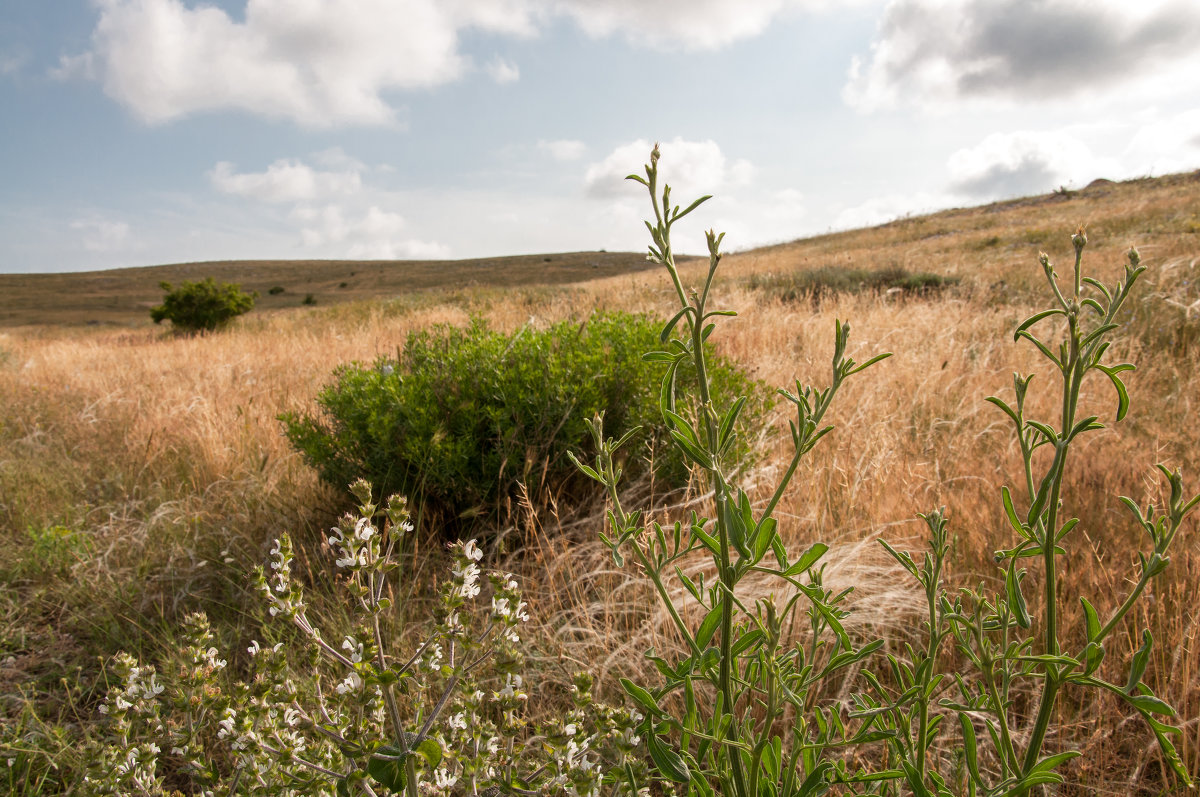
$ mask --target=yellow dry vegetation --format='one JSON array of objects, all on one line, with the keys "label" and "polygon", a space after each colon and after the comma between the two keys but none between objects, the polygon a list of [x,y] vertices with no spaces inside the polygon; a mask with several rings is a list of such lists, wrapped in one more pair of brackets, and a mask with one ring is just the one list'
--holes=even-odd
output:
[{"label": "yellow dry vegetation", "polygon": [[[1054,419],[1055,379],[1031,344],[1012,341],[1015,324],[1045,304],[1037,253],[1043,249],[1069,275],[1072,231],[1087,225],[1086,267],[1108,284],[1120,275],[1126,248],[1136,244],[1149,271],[1136,294],[1114,358],[1139,364],[1127,381],[1134,404],[1126,421],[1086,439],[1070,469],[1065,511],[1082,517],[1059,580],[1065,595],[1087,595],[1104,614],[1122,595],[1142,544],[1117,495],[1144,502],[1160,497],[1155,462],[1181,467],[1192,492],[1200,490],[1200,306],[1195,305],[1200,258],[1199,172],[954,211],[728,255],[723,265],[715,304],[738,311],[714,336],[718,350],[770,385],[827,384],[835,317],[850,320],[852,357],[891,350],[895,356],[848,383],[833,410],[837,432],[805,465],[777,515],[797,548],[819,539],[831,544],[829,582],[856,587],[857,627],[899,643],[918,632],[920,596],[872,540],[881,536],[899,547],[922,547],[916,513],[946,506],[956,538],[951,578],[964,585],[996,580],[990,552],[1008,543],[999,487],[1021,483],[1020,458],[1009,421],[983,398],[1012,395],[1012,372],[1037,372],[1030,404],[1039,416]],[[89,536],[88,555],[73,563],[69,582],[44,584],[38,598],[6,611],[5,628],[57,626],[60,646],[116,644],[139,636],[120,621],[154,631],[206,593],[214,603],[239,600],[230,575],[261,559],[270,538],[283,528],[311,532],[326,522],[331,495],[291,450],[275,417],[285,410],[312,409],[314,396],[339,363],[395,352],[410,331],[479,314],[501,330],[583,316],[599,307],[662,315],[673,303],[663,274],[640,272],[569,285],[445,290],[413,300],[373,300],[245,317],[221,334],[176,338],[148,325],[123,329],[23,326],[0,333],[0,529],[10,561],[30,529],[62,524]],[[641,651],[671,646],[667,624],[651,612],[648,586],[631,571],[618,571],[595,541],[603,512],[525,506],[499,537],[498,550],[527,585],[546,677],[562,681],[579,664],[610,674],[641,666]],[[1159,695],[1180,709],[1185,732],[1179,751],[1194,774],[1200,772],[1200,531],[1194,518],[1183,532],[1168,573],[1109,650],[1102,674],[1119,683],[1144,626],[1156,642],[1147,680]],[[1068,700],[1061,723],[1085,753],[1067,773],[1083,793],[1157,793],[1165,784],[1151,733],[1106,697],[1082,705]],[[959,284],[932,297],[856,294],[785,302],[753,279],[842,264],[858,268],[899,267],[960,278]],[[787,457],[785,433],[760,442],[766,454],[748,480],[765,493]],[[1111,422],[1117,401],[1106,380],[1084,385],[1083,410]],[[85,633],[76,617],[99,601],[115,602],[118,627]],[[16,656],[2,686],[42,677],[32,656]],[[665,496],[668,505],[703,504],[703,495]],[[1065,611],[1068,628],[1081,624],[1074,597]],[[632,488],[647,497],[656,487],[644,483]]]}]

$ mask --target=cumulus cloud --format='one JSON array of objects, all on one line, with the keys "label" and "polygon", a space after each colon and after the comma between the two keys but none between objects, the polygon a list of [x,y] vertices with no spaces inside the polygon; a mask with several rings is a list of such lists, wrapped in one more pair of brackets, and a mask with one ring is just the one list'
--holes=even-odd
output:
[{"label": "cumulus cloud", "polygon": [[781,0],[657,0],[653,3],[642,0],[573,0],[556,3],[558,9],[570,17],[588,34],[594,37],[618,35],[634,43],[664,49],[704,50],[717,48],[761,33],[775,17],[787,8],[815,4]]},{"label": "cumulus cloud", "polygon": [[345,209],[338,205],[331,204],[320,208],[298,207],[291,215],[302,224],[301,237],[305,249],[338,252],[342,256],[354,259],[443,259],[449,256],[449,248],[440,243],[404,238],[406,223],[402,215],[372,206],[361,216],[348,218]]},{"label": "cumulus cloud", "polygon": [[[749,183],[754,171],[751,162],[744,160],[728,160],[714,140],[688,141],[678,137],[662,146],[663,155],[659,165],[660,179],[672,187],[673,195],[677,200],[690,202],[694,197]],[[592,197],[607,198],[636,196],[641,188],[624,181],[628,174],[641,174],[653,146],[651,142],[641,139],[615,148],[604,160],[589,165],[584,180],[586,193]]]},{"label": "cumulus cloud", "polygon": [[[385,91],[434,87],[460,78],[471,66],[459,49],[459,31],[470,28],[513,34],[529,31],[532,17],[526,3],[440,2],[429,0],[247,0],[241,20],[212,5],[187,5],[181,0],[97,0],[100,14],[88,53],[63,59],[59,75],[90,75],[101,81],[105,92],[148,123],[160,123],[203,111],[234,109],[317,127],[339,124],[378,124],[395,122],[395,110],[382,96]],[[515,13],[501,13],[503,5],[513,5]]]},{"label": "cumulus cloud", "polygon": [[1101,176],[1115,174],[1120,170],[1119,164],[1111,159],[1097,157],[1083,141],[1065,132],[1038,132],[1022,131],[989,135],[977,145],[954,152],[947,161],[951,191],[976,199],[989,199],[1045,193],[1061,185],[1081,185]]},{"label": "cumulus cloud", "polygon": [[271,164],[264,172],[252,173],[236,173],[234,164],[220,161],[209,174],[213,186],[222,192],[272,203],[309,201],[333,195],[356,193],[361,187],[361,178],[357,170],[341,171],[319,171],[298,160],[280,159]]},{"label": "cumulus cloud", "polygon": [[127,248],[131,241],[130,235],[131,229],[129,223],[99,219],[80,219],[71,223],[71,229],[81,232],[83,247],[90,252],[110,252]]},{"label": "cumulus cloud", "polygon": [[867,111],[900,105],[936,107],[963,100],[1012,102],[1106,92],[1139,79],[1152,80],[1161,89],[1174,80],[1194,86],[1200,55],[1193,45],[1200,33],[1200,5],[1182,0],[1035,0],[1021,4],[1002,0],[890,0],[867,58],[853,60],[843,95],[848,104]]},{"label": "cumulus cloud", "polygon": [[472,31],[527,38],[566,18],[592,37],[619,36],[636,44],[664,49],[711,50],[763,32],[773,19],[790,9],[820,7],[848,0],[488,0],[245,0],[238,14],[198,0],[93,0],[100,13],[87,52],[64,56],[52,75],[98,80],[107,94],[147,123],[164,123],[196,113],[231,110],[293,121],[308,127],[397,124],[397,110],[388,99],[389,92],[434,88],[479,71],[501,84],[519,79],[519,67],[499,57],[480,68],[462,51],[462,33]]},{"label": "cumulus cloud", "polygon": [[584,142],[576,140],[538,140],[539,149],[549,154],[554,160],[562,162],[578,160],[586,153],[587,147]]}]

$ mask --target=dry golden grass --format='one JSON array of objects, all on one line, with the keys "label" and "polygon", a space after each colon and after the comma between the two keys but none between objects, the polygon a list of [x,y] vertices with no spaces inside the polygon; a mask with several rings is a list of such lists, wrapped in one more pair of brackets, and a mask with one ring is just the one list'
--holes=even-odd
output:
[{"label": "dry golden grass", "polygon": [[[983,398],[1011,395],[1013,371],[1038,371],[1032,410],[1053,419],[1053,380],[1031,345],[1012,342],[1013,326],[1042,303],[1037,251],[1044,249],[1069,273],[1070,232],[1088,223],[1087,269],[1110,283],[1120,272],[1125,248],[1136,243],[1149,270],[1116,356],[1140,363],[1129,384],[1134,406],[1126,422],[1091,437],[1073,463],[1065,510],[1083,518],[1061,576],[1068,625],[1079,622],[1076,595],[1087,595],[1103,613],[1120,599],[1141,543],[1115,496],[1123,493],[1142,503],[1160,496],[1152,465],[1160,459],[1181,467],[1193,491],[1200,490],[1200,434],[1197,422],[1200,350],[1191,335],[1199,243],[1200,174],[1094,187],[1068,198],[1053,196],[945,213],[728,256],[716,301],[741,313],[714,336],[719,350],[769,385],[827,384],[834,318],[851,320],[851,354],[860,360],[885,349],[895,356],[849,382],[834,408],[835,433],[803,467],[777,514],[795,548],[820,540],[832,544],[827,581],[856,589],[857,630],[899,642],[918,633],[919,596],[873,541],[881,536],[901,547],[923,546],[917,513],[946,505],[956,535],[953,579],[962,586],[996,578],[989,554],[1009,541],[998,497],[1000,485],[1020,483],[1020,460],[1007,419]],[[570,286],[462,290],[402,304],[369,301],[247,317],[222,334],[181,339],[148,327],[123,330],[25,326],[0,333],[0,531],[8,543],[0,564],[10,569],[30,530],[59,524],[87,535],[87,552],[70,565],[70,578],[14,586],[25,602],[0,628],[0,640],[12,653],[16,630],[49,621],[81,651],[152,644],[155,631],[195,604],[241,617],[246,592],[237,575],[262,557],[271,536],[286,528],[310,535],[327,521],[332,498],[289,447],[275,418],[285,410],[307,409],[336,364],[394,352],[410,330],[481,314],[499,329],[546,324],[607,307],[662,316],[673,300],[665,276],[638,272]],[[636,572],[616,569],[595,537],[603,518],[597,508],[526,507],[498,537],[497,550],[528,584],[543,672],[553,681],[584,665],[608,673],[639,667],[642,650],[678,644]],[[1180,711],[1185,729],[1180,754],[1200,775],[1200,627],[1200,532],[1194,519],[1184,531],[1166,577],[1111,649],[1101,674],[1117,682],[1142,627],[1152,628],[1157,646],[1148,682]],[[1149,732],[1110,699],[1090,699],[1063,707],[1064,737],[1051,745],[1081,745],[1086,753],[1069,773],[1080,793],[1158,793],[1167,785]],[[839,263],[861,267],[896,266],[960,277],[960,285],[931,300],[863,295],[789,304],[748,286],[751,274],[781,273]],[[787,455],[784,433],[764,442],[765,456],[749,480],[763,499]],[[1111,420],[1116,403],[1108,384],[1086,384],[1084,408]],[[50,674],[26,655],[2,681],[6,689]],[[89,619],[96,604],[112,607],[105,622]],[[668,501],[704,503],[704,495],[668,497]]]}]

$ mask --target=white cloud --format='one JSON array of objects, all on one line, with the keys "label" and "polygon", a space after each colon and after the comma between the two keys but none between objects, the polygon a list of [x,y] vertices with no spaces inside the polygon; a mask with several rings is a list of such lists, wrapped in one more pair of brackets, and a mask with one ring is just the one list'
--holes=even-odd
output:
[{"label": "white cloud", "polygon": [[431,0],[247,0],[242,20],[235,20],[222,9],[208,5],[189,6],[180,0],[96,0],[100,13],[89,53],[63,59],[59,75],[95,75],[107,94],[148,123],[161,123],[199,112],[233,109],[318,127],[340,124],[383,124],[395,122],[395,110],[382,96],[387,90],[431,88],[460,78],[469,68],[469,61],[459,51],[458,32],[468,27],[519,35],[532,29],[528,2],[511,2],[512,14],[484,1],[447,3]]},{"label": "white cloud", "polygon": [[953,198],[947,194],[923,192],[910,194],[893,193],[872,198],[858,205],[843,209],[835,216],[831,226],[835,230],[854,229],[879,225],[909,215],[926,213],[953,205]]},{"label": "white cloud", "polygon": [[233,163],[220,161],[209,174],[212,184],[221,192],[273,203],[308,201],[320,199],[333,195],[356,193],[361,187],[361,178],[358,171],[318,171],[298,160],[280,159],[271,164],[265,172],[236,174]]},{"label": "white cloud", "polygon": [[346,211],[340,206],[331,204],[320,208],[300,207],[291,214],[302,224],[301,237],[303,246],[307,249],[353,259],[443,259],[450,256],[449,248],[439,243],[405,238],[404,232],[407,225],[402,215],[372,206],[361,216],[347,219]]},{"label": "white cloud", "polygon": [[600,37],[617,34],[634,43],[658,48],[696,50],[714,49],[761,33],[776,16],[789,6],[814,5],[784,0],[673,0],[568,0],[555,4],[559,10],[572,18],[589,36]]},{"label": "white cloud", "polygon": [[196,113],[233,110],[292,121],[307,127],[397,124],[397,110],[388,97],[389,92],[435,88],[481,70],[499,84],[518,80],[520,73],[515,63],[497,57],[479,70],[462,50],[460,38],[466,30],[509,36],[532,37],[565,17],[592,37],[619,36],[635,44],[665,49],[710,50],[762,33],[774,19],[790,10],[821,8],[859,0],[496,0],[245,0],[239,15],[197,0],[93,0],[100,12],[87,52],[63,57],[53,76],[98,80],[106,93],[146,123],[164,123]]},{"label": "white cloud", "polygon": [[486,66],[487,72],[494,82],[501,85],[516,82],[520,76],[520,71],[517,65],[503,58],[497,57]]},{"label": "white cloud", "polygon": [[1200,50],[1193,45],[1200,33],[1200,5],[1179,0],[1043,0],[1018,4],[1006,0],[890,0],[867,59],[855,58],[842,96],[850,104],[866,112],[905,104],[938,109],[966,100],[1005,104],[1076,96],[1090,98],[1129,93],[1132,84],[1147,92],[1163,93],[1197,85]]},{"label": "white cloud", "polygon": [[1115,160],[1096,157],[1086,143],[1068,133],[1059,131],[1043,132],[1021,131],[989,135],[977,145],[954,152],[947,161],[951,191],[976,199],[991,199],[1045,193],[1059,186],[1083,185],[1098,177],[1120,173],[1120,166]]},{"label": "white cloud", "polygon": [[1135,133],[1122,156],[1122,161],[1127,167],[1127,175],[1163,174],[1200,168],[1200,109],[1184,112],[1169,118],[1147,124]]},{"label": "white cloud", "polygon": [[538,149],[549,153],[554,160],[562,162],[578,160],[586,153],[587,147],[584,142],[576,140],[538,140]]},{"label": "white cloud", "polygon": [[131,242],[130,235],[131,229],[129,223],[97,219],[81,219],[71,223],[70,228],[81,232],[83,247],[90,252],[111,252],[127,248]]},{"label": "white cloud", "polygon": [[[696,197],[729,188],[749,184],[754,172],[752,164],[745,160],[728,160],[714,140],[688,141],[678,137],[662,146],[662,157],[659,163],[660,181],[671,186],[675,203],[691,202]],[[593,197],[612,198],[635,196],[643,189],[626,181],[625,176],[632,174],[642,175],[653,145],[645,140],[638,140],[615,148],[604,160],[588,166],[584,180],[586,192]]]}]

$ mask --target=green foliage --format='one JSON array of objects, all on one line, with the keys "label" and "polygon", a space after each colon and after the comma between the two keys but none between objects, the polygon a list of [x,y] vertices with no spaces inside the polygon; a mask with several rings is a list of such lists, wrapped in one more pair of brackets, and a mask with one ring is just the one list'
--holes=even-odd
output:
[{"label": "green foliage", "polygon": [[[1140,507],[1128,497],[1121,499],[1147,537],[1152,550],[1137,554],[1140,572],[1117,609],[1104,619],[1084,595],[1076,596],[1084,611],[1080,648],[1071,650],[1063,642],[1063,602],[1058,561],[1076,547],[1078,518],[1065,517],[1064,476],[1077,438],[1105,427],[1095,415],[1080,417],[1080,387],[1089,372],[1105,378],[1115,390],[1117,423],[1129,412],[1129,396],[1121,374],[1135,368],[1131,363],[1104,363],[1119,313],[1144,270],[1137,252],[1130,249],[1123,279],[1111,288],[1082,273],[1082,253],[1087,241],[1081,228],[1072,239],[1075,249],[1074,280],[1063,287],[1047,255],[1039,257],[1053,297],[1052,305],[1018,325],[1014,338],[1031,342],[1060,374],[1061,416],[1038,421],[1027,416],[1027,398],[1033,376],[1014,375],[1014,401],[988,397],[1012,422],[1025,469],[1019,489],[1000,491],[1004,510],[1015,539],[1013,547],[996,552],[1001,589],[977,588],[948,593],[941,580],[950,545],[946,519],[940,510],[924,517],[930,531],[930,546],[920,566],[911,554],[884,547],[924,588],[928,610],[923,651],[908,646],[905,657],[888,656],[892,689],[871,674],[872,693],[857,699],[860,716],[884,717],[892,753],[901,763],[907,788],[914,794],[940,795],[958,793],[1016,796],[1066,781],[1058,768],[1080,751],[1046,751],[1058,704],[1068,691],[1106,691],[1121,698],[1128,711],[1136,711],[1154,732],[1165,766],[1190,787],[1192,778],[1174,743],[1183,729],[1170,723],[1176,710],[1155,696],[1144,678],[1153,641],[1146,628],[1124,686],[1104,680],[1099,673],[1107,639],[1131,617],[1131,610],[1169,563],[1169,550],[1186,518],[1200,503],[1200,495],[1187,499],[1179,472],[1158,465],[1171,490],[1165,507]],[[955,792],[948,790],[947,772],[940,771],[934,746],[943,715],[931,714],[932,695],[942,691],[941,708],[956,712],[967,767]],[[1031,722],[1014,707],[1011,694],[1041,692]],[[1022,585],[1031,569],[1043,593],[1039,611],[1031,611]],[[939,670],[939,652],[951,644],[966,664],[950,672]],[[1057,334],[1041,331],[1056,320],[1061,326]],[[980,759],[998,764],[992,771],[979,765]],[[1053,455],[1034,457],[1039,448]]]},{"label": "green foliage", "polygon": [[749,280],[749,287],[766,292],[788,302],[811,300],[814,304],[838,294],[867,292],[876,293],[898,292],[907,295],[923,296],[937,293],[959,282],[958,278],[923,272],[910,272],[898,266],[892,266],[881,269],[866,269],[835,266],[823,266],[815,269],[784,274],[753,275]]},{"label": "green foliage", "polygon": [[[384,493],[401,492],[412,496],[445,521],[496,515],[521,482],[534,500],[551,495],[557,500],[581,498],[585,484],[567,458],[567,452],[583,450],[589,440],[586,419],[604,409],[612,427],[624,431],[641,427],[638,437],[655,463],[656,475],[675,487],[685,483],[689,471],[685,459],[658,444],[667,436],[653,384],[662,376],[662,365],[643,360],[642,353],[658,345],[658,325],[647,318],[623,313],[597,314],[583,323],[564,321],[542,330],[526,327],[510,335],[491,330],[481,319],[464,328],[444,326],[412,333],[399,357],[342,366],[318,396],[319,416],[293,413],[282,416],[290,441],[331,485],[345,485],[363,476]],[[744,393],[752,382],[731,364],[714,357],[710,378],[725,389]],[[631,456],[625,467],[634,474],[647,472],[646,456]],[[732,463],[750,456],[748,442],[732,451]],[[680,381],[685,394],[696,379],[685,374]]]},{"label": "green foliage", "polygon": [[285,292],[285,288],[281,286],[274,286],[269,289],[268,293],[271,295],[277,295],[281,294]]},{"label": "green foliage", "polygon": [[[688,795],[801,797],[826,793],[834,784],[867,785],[895,777],[868,773],[845,760],[839,750],[878,741],[877,716],[846,724],[839,706],[822,698],[822,684],[849,668],[857,668],[883,644],[880,640],[861,645],[844,630],[847,591],[835,592],[823,586],[819,562],[828,547],[818,542],[795,558],[787,551],[774,512],[802,460],[832,428],[823,421],[843,381],[890,355],[877,355],[860,364],[846,355],[849,325],[836,322],[830,386],[822,390],[796,383],[795,392],[779,391],[797,413],[791,425],[793,456],[775,491],[762,509],[754,507],[747,492],[738,486],[730,453],[738,448],[738,419],[747,407],[746,393],[726,391],[709,380],[711,363],[705,343],[715,328],[714,319],[735,313],[709,308],[710,291],[720,260],[721,235],[708,232],[709,270],[701,290],[685,290],[672,253],[671,228],[708,198],[699,199],[683,210],[671,204],[669,186],[658,189],[658,147],[643,176],[630,176],[648,189],[654,209],[650,259],[664,266],[676,291],[677,310],[660,335],[665,348],[646,356],[667,366],[659,396],[659,409],[677,451],[702,473],[712,493],[711,518],[692,511],[689,519],[666,525],[622,507],[616,455],[629,438],[605,439],[602,415],[589,424],[599,452],[591,465],[576,462],[581,471],[607,488],[610,506],[602,538],[619,567],[630,556],[653,585],[686,649],[683,659],[648,653],[662,677],[658,685],[620,681],[645,718],[641,728],[659,782],[686,785]],[[697,412],[680,413],[677,376],[696,373]],[[807,640],[796,641],[795,628],[808,627]]]},{"label": "green foliage", "polygon": [[156,324],[168,319],[177,330],[190,333],[216,330],[228,323],[231,319],[252,309],[258,295],[256,291],[248,294],[240,290],[240,285],[231,283],[217,283],[211,276],[199,282],[184,281],[177,289],[166,281],[159,284],[166,293],[162,305],[152,308],[151,316]]},{"label": "green foliage", "polygon": [[27,530],[27,541],[21,549],[21,557],[10,567],[0,569],[0,573],[4,573],[9,581],[27,579],[38,581],[66,576],[72,565],[86,559],[90,553],[89,538],[83,533],[58,525],[43,527],[32,527]]},{"label": "green foliage", "polygon": [[302,304],[308,306],[316,305],[317,301],[313,293],[307,293],[302,301]]}]

